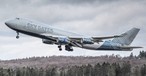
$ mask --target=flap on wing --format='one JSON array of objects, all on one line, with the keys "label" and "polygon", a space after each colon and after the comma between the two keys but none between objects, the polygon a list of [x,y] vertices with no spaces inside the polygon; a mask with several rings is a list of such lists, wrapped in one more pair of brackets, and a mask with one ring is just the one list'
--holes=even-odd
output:
[{"label": "flap on wing", "polygon": [[48,39],[54,41],[56,41],[56,39],[50,35],[46,34],[42,34],[40,35],[44,37],[41,38]]}]

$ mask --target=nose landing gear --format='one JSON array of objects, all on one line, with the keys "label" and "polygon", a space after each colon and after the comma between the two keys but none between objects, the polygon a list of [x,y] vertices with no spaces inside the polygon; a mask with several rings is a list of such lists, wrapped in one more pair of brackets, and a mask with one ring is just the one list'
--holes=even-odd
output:
[{"label": "nose landing gear", "polygon": [[17,34],[16,38],[18,39],[19,37],[19,32],[18,31],[16,32]]}]

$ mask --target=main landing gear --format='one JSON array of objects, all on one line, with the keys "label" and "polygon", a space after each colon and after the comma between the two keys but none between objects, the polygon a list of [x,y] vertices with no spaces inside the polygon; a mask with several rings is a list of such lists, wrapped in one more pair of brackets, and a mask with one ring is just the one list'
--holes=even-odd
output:
[{"label": "main landing gear", "polygon": [[[65,50],[68,51],[73,51],[73,49],[71,45],[65,45]],[[61,50],[62,52],[62,48],[61,45],[58,46],[60,52]]]},{"label": "main landing gear", "polygon": [[71,45],[65,45],[65,50],[68,51],[73,51],[73,49]]},{"label": "main landing gear", "polygon": [[62,48],[61,45],[58,46],[60,52],[61,50],[62,52]]},{"label": "main landing gear", "polygon": [[19,32],[18,31],[16,32],[17,34],[16,38],[18,39],[19,37]]}]

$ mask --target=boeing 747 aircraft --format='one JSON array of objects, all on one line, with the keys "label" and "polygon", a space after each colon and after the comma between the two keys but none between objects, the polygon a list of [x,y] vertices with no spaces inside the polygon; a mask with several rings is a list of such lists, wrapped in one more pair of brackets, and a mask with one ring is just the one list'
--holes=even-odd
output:
[{"label": "boeing 747 aircraft", "polygon": [[[103,37],[91,37],[78,34],[67,31],[45,24],[39,22],[26,19],[19,18],[15,18],[15,19],[7,21],[5,23],[7,26],[15,31],[16,31],[17,35],[16,37],[18,40],[19,36],[19,33],[21,33],[32,36],[36,37],[41,38],[43,43],[47,44],[51,44],[51,45],[55,44],[58,45],[59,50],[61,51],[62,49],[61,45],[65,45],[65,50],[69,51],[73,51],[73,48],[71,47],[78,47],[87,49],[98,50],[113,50],[126,51],[130,51],[134,49],[135,48],[141,48],[143,47],[135,46],[130,46],[131,42],[133,41],[140,29],[136,28],[132,28],[132,29],[120,35],[109,36]],[[113,40],[103,41],[105,39],[110,39],[113,38]]]}]

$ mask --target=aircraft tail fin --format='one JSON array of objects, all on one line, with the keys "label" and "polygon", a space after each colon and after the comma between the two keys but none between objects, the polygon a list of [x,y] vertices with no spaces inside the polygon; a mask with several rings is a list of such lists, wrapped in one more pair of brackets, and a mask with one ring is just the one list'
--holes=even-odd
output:
[{"label": "aircraft tail fin", "polygon": [[123,45],[130,45],[138,33],[140,29],[138,28],[132,28],[132,29],[120,35],[123,37],[114,38],[112,41],[112,42],[117,43],[119,43]]}]

